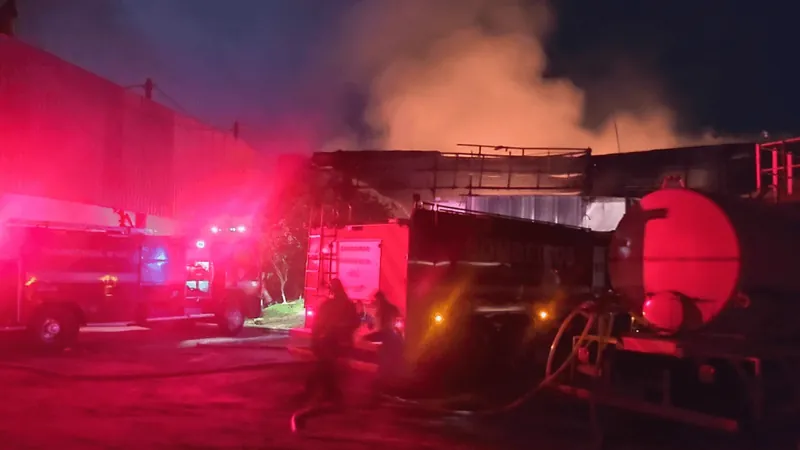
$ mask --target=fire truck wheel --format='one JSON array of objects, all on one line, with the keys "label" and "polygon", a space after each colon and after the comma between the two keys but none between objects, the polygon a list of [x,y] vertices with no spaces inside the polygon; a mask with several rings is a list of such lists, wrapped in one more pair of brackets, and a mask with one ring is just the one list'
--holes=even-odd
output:
[{"label": "fire truck wheel", "polygon": [[236,302],[230,302],[217,317],[217,323],[222,333],[227,336],[236,336],[243,330],[245,323],[245,316],[240,305]]},{"label": "fire truck wheel", "polygon": [[32,318],[28,326],[28,331],[33,342],[39,349],[50,352],[59,352],[73,345],[77,340],[79,332],[80,326],[78,319],[74,313],[67,308],[50,306],[41,308]]}]

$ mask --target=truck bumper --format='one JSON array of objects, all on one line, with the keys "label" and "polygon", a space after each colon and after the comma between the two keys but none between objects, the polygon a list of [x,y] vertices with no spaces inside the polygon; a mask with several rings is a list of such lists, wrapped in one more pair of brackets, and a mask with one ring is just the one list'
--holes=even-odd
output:
[{"label": "truck bumper", "polygon": [[307,348],[310,346],[311,330],[308,328],[294,328],[289,331],[289,345],[292,347],[300,347]]},{"label": "truck bumper", "polygon": [[243,313],[246,318],[251,319],[261,317],[262,313],[261,304],[261,297],[254,295],[247,295],[243,301],[242,304]]}]

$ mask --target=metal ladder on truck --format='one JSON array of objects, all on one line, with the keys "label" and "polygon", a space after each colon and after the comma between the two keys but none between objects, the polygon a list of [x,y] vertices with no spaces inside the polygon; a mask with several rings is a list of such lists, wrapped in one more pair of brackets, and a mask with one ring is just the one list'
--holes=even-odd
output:
[{"label": "metal ladder on truck", "polygon": [[306,271],[305,297],[326,298],[330,295],[330,285],[333,279],[337,277],[339,268],[338,257],[338,228],[334,226],[325,226],[324,208],[319,215],[319,227],[312,230],[309,235]]},{"label": "metal ladder on truck", "polygon": [[319,260],[320,274],[318,288],[321,292],[329,293],[330,286],[333,279],[337,278],[339,266],[338,255],[338,229],[335,227],[327,227],[323,225],[320,228],[320,251]]}]

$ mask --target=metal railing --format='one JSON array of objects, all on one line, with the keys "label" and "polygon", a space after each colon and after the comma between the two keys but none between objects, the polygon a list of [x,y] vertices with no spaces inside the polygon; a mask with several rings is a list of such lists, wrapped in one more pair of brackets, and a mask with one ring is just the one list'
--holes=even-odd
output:
[{"label": "metal railing", "polygon": [[50,221],[39,221],[23,219],[9,219],[3,223],[5,226],[25,228],[40,228],[73,231],[80,231],[104,233],[127,234],[135,234],[150,235],[154,234],[152,230],[140,228],[97,225]]},{"label": "metal railing", "polygon": [[[793,150],[796,148],[800,149],[800,137],[778,141],[756,144],[755,149],[756,191],[761,192],[769,186],[773,186],[778,200],[785,194],[791,198],[794,193],[794,169],[800,168],[800,164],[793,163]],[[768,152],[769,160],[765,163],[762,159],[764,152]],[[770,178],[768,184],[764,180],[765,175]]]},{"label": "metal railing", "polygon": [[428,191],[435,198],[438,192],[453,191],[468,195],[482,192],[565,192],[574,193],[582,191],[589,166],[590,148],[515,147],[499,145],[469,144],[457,144],[465,152],[367,150],[363,151],[341,151],[315,154],[312,160],[317,169],[337,171],[356,181],[356,188],[372,188],[382,193],[404,191]]}]

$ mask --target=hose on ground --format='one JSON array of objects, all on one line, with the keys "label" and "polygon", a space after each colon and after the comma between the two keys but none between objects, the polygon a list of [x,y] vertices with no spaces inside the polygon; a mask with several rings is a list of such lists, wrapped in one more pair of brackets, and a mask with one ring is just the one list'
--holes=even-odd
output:
[{"label": "hose on ground", "polygon": [[288,361],[272,361],[239,365],[222,368],[218,368],[191,370],[184,370],[169,372],[139,373],[128,373],[104,375],[84,375],[66,374],[46,369],[34,367],[22,364],[6,363],[0,363],[0,370],[25,372],[48,378],[55,378],[63,380],[80,382],[84,381],[103,382],[110,382],[133,381],[191,377],[230,373],[236,373],[256,371],[273,368],[303,366],[308,365],[309,361],[297,360]]},{"label": "hose on ground", "polygon": [[196,347],[201,348],[211,348],[234,349],[246,349],[251,350],[256,349],[279,350],[285,350],[288,348],[284,345],[279,345],[261,344],[257,345],[247,344],[197,344]]},{"label": "hose on ground", "polygon": [[[531,389],[513,401],[499,408],[480,410],[459,410],[433,406],[430,403],[407,399],[397,396],[384,396],[385,399],[398,403],[434,412],[467,416],[488,416],[501,414],[515,409],[526,403],[539,392],[554,381],[566,370],[581,348],[585,346],[589,333],[597,320],[598,314],[592,311],[597,307],[595,303],[590,301],[582,304],[571,312],[565,319],[557,331],[549,350],[544,379]],[[323,414],[331,409],[321,405],[316,405],[296,411],[292,416],[290,422],[290,428],[293,433],[309,439],[320,439],[328,441],[336,441],[347,440],[361,442],[369,442],[363,438],[349,437],[331,434],[310,434],[305,431],[304,423],[311,417],[318,414]],[[574,319],[580,315],[586,318],[587,322],[568,356],[557,369],[553,370],[556,351],[564,335]],[[380,439],[374,440],[376,444],[395,442],[395,441]]]},{"label": "hose on ground", "polygon": [[[442,400],[427,402],[402,398],[397,396],[384,396],[388,400],[414,407],[421,407],[425,409],[442,413],[469,416],[491,416],[509,412],[525,404],[543,389],[554,382],[568,368],[580,349],[584,347],[587,342],[587,337],[599,314],[592,312],[596,305],[593,301],[583,303],[573,310],[565,319],[557,331],[550,348],[546,365],[544,378],[532,388],[511,402],[500,407],[481,410],[461,410],[448,408],[441,406]],[[580,315],[586,318],[587,322],[568,356],[559,367],[553,370],[557,348],[572,321]]]},{"label": "hose on ground", "polygon": [[422,448],[431,448],[434,446],[421,442],[413,441],[402,439],[361,435],[309,432],[306,428],[306,423],[311,417],[335,411],[332,406],[324,404],[318,404],[305,407],[296,411],[292,415],[290,421],[290,429],[292,433],[304,439],[328,442],[353,443],[380,445],[395,445]]}]

